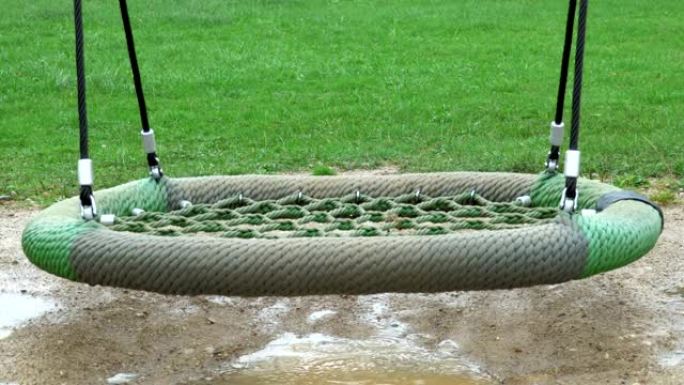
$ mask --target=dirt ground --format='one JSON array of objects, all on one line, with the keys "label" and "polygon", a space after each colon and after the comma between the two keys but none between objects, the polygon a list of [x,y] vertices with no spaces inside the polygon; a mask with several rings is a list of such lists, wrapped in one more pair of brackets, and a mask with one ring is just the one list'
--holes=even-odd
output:
[{"label": "dirt ground", "polygon": [[[326,364],[340,365],[358,355],[357,364],[376,363],[365,369],[381,373],[395,363],[405,366],[393,372],[412,371],[410,361],[433,370],[458,370],[478,378],[468,384],[684,384],[684,206],[666,208],[667,227],[654,251],[640,261],[617,271],[586,280],[557,285],[507,291],[446,293],[434,295],[394,295],[275,298],[177,297],[83,285],[55,278],[33,267],[22,255],[19,236],[28,219],[37,212],[0,204],[0,304],[0,312],[9,318],[26,307],[43,311],[0,328],[0,384],[242,384],[234,374],[247,366],[269,367],[285,383],[286,372],[298,365],[302,373],[307,349],[323,354]],[[339,384],[433,384],[429,381],[359,382],[335,382]],[[377,364],[382,357],[391,363]]]}]

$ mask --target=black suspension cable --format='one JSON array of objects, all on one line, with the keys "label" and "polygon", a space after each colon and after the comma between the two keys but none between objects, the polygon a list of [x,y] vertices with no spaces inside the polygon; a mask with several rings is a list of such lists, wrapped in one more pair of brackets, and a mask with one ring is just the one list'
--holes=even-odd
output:
[{"label": "black suspension cable", "polygon": [[78,110],[79,121],[80,143],[80,158],[85,159],[89,158],[88,133],[88,125],[86,105],[86,84],[85,73],[84,50],[84,44],[81,0],[74,0],[75,35],[76,73],[77,71],[77,88]]},{"label": "black suspension cable", "polygon": [[127,46],[130,64],[132,72],[138,104],[142,128],[143,143],[151,176],[157,180],[161,178],[163,174],[159,164],[159,160],[156,151],[156,144],[153,131],[150,127],[145,99],[135,46],[134,38],[132,29],[126,0],[119,0],[120,8]]},{"label": "black suspension cable", "polygon": [[[82,7],[81,0],[74,0],[75,45],[76,66],[77,80],[77,92],[79,123],[80,150],[79,175],[80,192],[79,196],[82,207],[93,207],[92,192],[92,169],[88,170],[84,168],[83,164],[90,165],[89,156],[88,129],[88,124],[86,102],[86,84],[85,71],[84,48],[84,39],[82,15]],[[89,173],[91,175],[84,175]]]},{"label": "black suspension cable", "polygon": [[572,150],[578,150],[580,129],[581,98],[583,81],[583,74],[586,28],[586,24],[588,9],[588,0],[580,0],[576,53],[575,57],[574,78],[572,109],[572,122],[570,143],[569,148]]},{"label": "black suspension cable", "polygon": [[134,38],[130,21],[127,4],[127,0],[119,0],[120,9],[125,33],[130,64],[132,72],[139,109],[140,116],[143,132],[149,132],[150,128],[147,112],[147,109],[142,84],[135,46]]},{"label": "black suspension cable", "polygon": [[547,159],[547,168],[553,171],[557,168],[560,157],[560,146],[563,136],[563,114],[564,110],[570,59],[576,12],[577,0],[569,0],[565,34],[557,96],[555,116],[552,124],[551,141],[551,147]]},{"label": "black suspension cable", "polygon": [[[575,58],[574,77],[572,109],[572,120],[569,149],[571,151],[578,151],[579,147],[580,121],[581,119],[581,99],[583,79],[584,56],[586,35],[586,26],[588,10],[588,0],[580,0],[578,22],[578,28]],[[576,196],[577,176],[566,174],[566,198],[575,200]],[[577,167],[579,170],[579,160],[577,160]],[[580,154],[577,152],[578,159]]]},{"label": "black suspension cable", "polygon": [[558,89],[555,118],[554,121],[558,124],[563,123],[563,115],[569,68],[570,57],[573,37],[577,2],[576,0],[570,0],[569,3],[563,52],[562,57],[561,69]]}]

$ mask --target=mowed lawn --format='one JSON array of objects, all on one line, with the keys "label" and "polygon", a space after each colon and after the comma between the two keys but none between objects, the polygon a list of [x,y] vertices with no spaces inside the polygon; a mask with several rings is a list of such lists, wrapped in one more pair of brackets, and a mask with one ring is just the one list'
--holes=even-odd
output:
[{"label": "mowed lawn", "polygon": [[[567,1],[511,0],[405,0],[369,1],[129,0],[148,103],[164,168],[170,176],[303,171],[332,167],[340,170],[394,166],[404,171],[470,170],[541,172],[548,141],[548,125],[553,113]],[[584,175],[636,184],[649,177],[684,177],[684,3],[680,0],[629,1],[600,0],[590,6],[581,146]],[[72,2],[67,0],[4,1],[0,18],[0,195],[15,192],[17,199],[29,198],[43,202],[77,193],[76,164],[78,153]],[[102,188],[147,175],[139,137],[139,123],[117,0],[85,0],[84,8],[92,157],[96,168],[96,188]]]}]

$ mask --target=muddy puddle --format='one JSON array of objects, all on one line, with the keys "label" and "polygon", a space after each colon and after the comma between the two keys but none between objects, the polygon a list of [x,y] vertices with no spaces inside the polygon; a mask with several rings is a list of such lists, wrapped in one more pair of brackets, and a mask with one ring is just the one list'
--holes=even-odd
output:
[{"label": "muddy puddle", "polygon": [[[463,354],[458,343],[450,339],[439,340],[430,334],[415,333],[410,325],[400,320],[391,307],[391,295],[381,294],[370,296],[362,296],[353,300],[356,310],[353,314],[359,329],[366,329],[368,334],[362,338],[342,337],[326,333],[304,333],[282,332],[255,351],[243,354],[218,366],[212,379],[199,382],[205,384],[265,385],[269,384],[294,385],[481,385],[493,383],[476,363]],[[280,299],[258,310],[255,317],[260,327],[266,330],[278,330],[287,327],[283,324],[289,313],[301,311],[297,300]],[[320,308],[308,310],[300,316],[309,328],[316,328],[339,319],[339,310]]]},{"label": "muddy puddle", "polygon": [[405,385],[477,385],[485,383],[457,375],[445,375],[429,373],[422,373],[418,371],[407,372],[395,371],[377,371],[373,372],[357,371],[348,372],[343,367],[338,370],[329,370],[325,372],[320,372],[293,374],[275,372],[258,374],[246,374],[234,376],[212,384],[253,385],[271,385],[275,384],[288,385]]},{"label": "muddy puddle", "polygon": [[262,350],[241,356],[221,369],[222,375],[212,384],[261,385],[271,384],[292,385],[325,385],[329,384],[350,385],[482,385],[491,383],[475,364],[471,363],[459,353],[458,345],[450,340],[442,341],[434,351],[420,346],[421,335],[410,335],[405,338],[372,338],[364,340],[356,340],[320,334],[311,334],[299,337],[291,333],[286,333],[266,345]]},{"label": "muddy puddle", "polygon": [[19,327],[33,319],[37,318],[48,312],[56,309],[56,303],[50,299],[19,294],[11,293],[0,293],[0,340],[10,336],[16,327]]}]

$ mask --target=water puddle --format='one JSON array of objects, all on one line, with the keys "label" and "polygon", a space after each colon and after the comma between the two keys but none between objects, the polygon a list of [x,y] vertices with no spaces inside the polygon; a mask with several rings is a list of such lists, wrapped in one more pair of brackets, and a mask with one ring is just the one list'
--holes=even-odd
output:
[{"label": "water puddle", "polygon": [[660,356],[659,358],[659,362],[662,366],[667,367],[676,367],[684,364],[684,350],[679,350],[677,351],[669,352]]},{"label": "water puddle", "polygon": [[37,318],[45,313],[55,309],[56,305],[53,301],[44,298],[12,293],[0,293],[0,309],[3,309],[0,313],[0,339],[9,337],[12,333],[13,329],[34,318]]},{"label": "water puddle", "polygon": [[309,324],[313,324],[319,321],[323,320],[332,316],[336,314],[337,312],[332,310],[326,309],[322,310],[318,310],[313,312],[308,316],[307,321]]},{"label": "water puddle", "polygon": [[282,385],[478,385],[487,383],[472,379],[466,376],[424,373],[414,371],[406,372],[393,370],[384,373],[361,371],[340,371],[331,370],[324,372],[304,373],[296,374],[292,373],[288,374],[275,373],[271,374],[245,374],[232,377],[224,384],[237,385],[271,385],[275,384]]},{"label": "water puddle", "polygon": [[120,385],[127,384],[131,382],[133,382],[139,378],[139,375],[135,373],[119,373],[107,379],[107,384],[110,385]]},{"label": "water puddle", "polygon": [[451,341],[443,341],[434,349],[427,349],[415,343],[413,338],[375,338],[365,340],[358,340],[335,337],[317,333],[300,336],[290,333],[286,333],[269,343],[261,350],[238,358],[221,369],[221,383],[236,385],[379,385],[480,385],[493,383],[475,364],[469,362],[458,350],[458,345]]}]

